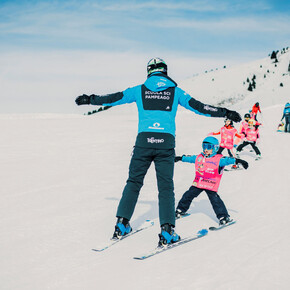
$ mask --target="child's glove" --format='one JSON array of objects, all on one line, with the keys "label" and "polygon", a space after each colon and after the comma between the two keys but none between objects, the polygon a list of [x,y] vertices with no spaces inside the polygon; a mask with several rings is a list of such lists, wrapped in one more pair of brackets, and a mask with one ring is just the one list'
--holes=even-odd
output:
[{"label": "child's glove", "polygon": [[249,163],[244,160],[237,158],[236,157],[236,162],[234,163],[238,164],[241,164],[245,170],[246,169],[247,169],[249,165],[247,164]]},{"label": "child's glove", "polygon": [[182,156],[176,156],[174,161],[177,162],[182,160]]}]

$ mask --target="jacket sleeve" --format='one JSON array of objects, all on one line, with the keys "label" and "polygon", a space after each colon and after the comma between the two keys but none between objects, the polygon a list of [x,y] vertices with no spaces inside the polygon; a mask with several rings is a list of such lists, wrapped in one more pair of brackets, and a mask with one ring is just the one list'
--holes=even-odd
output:
[{"label": "jacket sleeve", "polygon": [[217,132],[212,132],[209,134],[214,135],[220,135],[222,133],[219,131]]},{"label": "jacket sleeve", "polygon": [[203,103],[191,97],[191,96],[181,89],[177,87],[176,89],[176,93],[178,97],[178,100],[179,104],[187,109],[192,111],[198,114],[210,117],[225,117],[226,115],[227,110],[226,108],[216,107],[206,104]]},{"label": "jacket sleeve", "polygon": [[182,158],[181,162],[182,160],[182,162],[195,163],[196,159],[197,156],[195,155],[189,156],[183,155]]},{"label": "jacket sleeve", "polygon": [[236,159],[233,157],[222,157],[220,160],[219,167],[223,167],[228,165],[235,164]]},{"label": "jacket sleeve", "polygon": [[118,105],[135,102],[136,100],[136,95],[138,92],[138,87],[132,87],[134,88],[129,88],[124,91],[105,95],[90,95],[90,103],[93,105],[115,106]]}]

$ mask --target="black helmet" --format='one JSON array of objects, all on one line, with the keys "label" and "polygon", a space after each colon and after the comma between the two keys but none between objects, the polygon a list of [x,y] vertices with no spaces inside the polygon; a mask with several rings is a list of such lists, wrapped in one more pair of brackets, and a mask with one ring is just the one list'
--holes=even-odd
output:
[{"label": "black helmet", "polygon": [[257,108],[259,106],[259,102],[258,101],[255,105]]},{"label": "black helmet", "polygon": [[163,73],[167,75],[167,66],[164,60],[160,59],[162,58],[155,57],[150,60],[149,61],[147,65],[147,76],[149,76],[153,73],[155,72],[159,72]]},{"label": "black helmet", "polygon": [[246,113],[244,116],[244,118],[249,118],[250,120],[251,117],[249,113]]},{"label": "black helmet", "polygon": [[225,122],[230,121],[230,124],[229,125],[233,126],[233,121],[227,118],[225,118],[224,122],[227,123]]}]

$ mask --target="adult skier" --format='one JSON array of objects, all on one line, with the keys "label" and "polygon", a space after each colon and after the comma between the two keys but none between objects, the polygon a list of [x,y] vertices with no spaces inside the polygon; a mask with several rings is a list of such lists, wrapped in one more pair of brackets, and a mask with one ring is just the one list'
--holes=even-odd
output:
[{"label": "adult skier", "polygon": [[181,161],[184,162],[195,163],[195,178],[192,185],[183,195],[176,209],[176,219],[184,215],[185,215],[191,204],[193,199],[197,197],[201,192],[205,191],[210,201],[214,211],[219,221],[220,225],[225,224],[231,221],[228,212],[224,203],[218,194],[218,189],[223,173],[223,168],[228,165],[235,164],[241,164],[246,170],[248,167],[248,163],[242,159],[231,157],[225,157],[221,154],[218,153],[219,143],[215,137],[210,136],[203,139],[202,146],[203,152],[198,155],[186,156],[178,156],[175,158],[175,162]]},{"label": "adult skier", "polygon": [[285,118],[285,122],[284,131],[286,132],[290,132],[290,103],[286,103],[283,113],[283,115],[281,121]]},{"label": "adult skier", "polygon": [[161,232],[159,236],[159,245],[173,243],[181,239],[174,230],[175,224],[175,204],[173,178],[175,151],[175,120],[178,104],[195,113],[210,117],[226,117],[236,122],[241,120],[239,113],[223,108],[216,107],[199,102],[177,86],[177,85],[167,74],[167,64],[160,58],[152,58],[147,65],[147,79],[145,83],[119,92],[106,95],[83,95],[76,98],[77,105],[84,105],[88,104],[97,105],[108,105],[113,106],[135,102],[137,106],[139,119],[138,132],[132,157],[129,168],[129,176],[125,187],[116,213],[117,221],[113,235],[113,239],[117,239],[129,233],[132,229],[129,222],[133,214],[144,178],[151,163],[154,162],[156,172],[159,195],[159,217],[161,228]]}]

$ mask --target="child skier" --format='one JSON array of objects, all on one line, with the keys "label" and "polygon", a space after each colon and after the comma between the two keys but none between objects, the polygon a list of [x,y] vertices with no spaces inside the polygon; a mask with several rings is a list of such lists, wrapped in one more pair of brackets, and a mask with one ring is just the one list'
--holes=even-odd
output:
[{"label": "child skier", "polygon": [[175,162],[181,161],[184,162],[195,163],[195,178],[191,187],[183,195],[176,209],[176,218],[178,218],[186,213],[190,206],[192,200],[200,194],[204,189],[207,194],[216,215],[219,220],[220,225],[225,224],[231,221],[225,205],[217,193],[222,175],[223,175],[223,169],[226,165],[237,164],[241,164],[246,170],[249,164],[245,161],[237,158],[229,157],[225,157],[221,154],[217,153],[219,146],[219,142],[215,137],[209,136],[204,139],[202,145],[203,151],[200,155],[184,156],[175,156]]},{"label": "child skier", "polygon": [[[249,113],[247,113],[244,115],[244,119],[241,123],[239,128],[238,133],[241,135],[242,132],[246,130],[248,126],[248,122],[250,119],[251,118]],[[238,147],[236,146],[241,142],[243,137],[245,136],[243,134],[242,137],[239,137],[235,138],[234,145],[234,147]]]},{"label": "child skier", "polygon": [[259,124],[256,124],[256,121],[252,119],[251,118],[248,122],[248,128],[247,128],[241,133],[245,136],[246,140],[244,140],[244,142],[237,147],[237,155],[238,157],[238,153],[241,152],[244,147],[248,145],[251,145],[257,156],[256,160],[260,159],[261,157],[261,153],[256,144],[260,136],[259,137],[259,132],[258,128]]},{"label": "child skier", "polygon": [[[238,134],[236,129],[234,128],[233,123],[231,120],[227,119],[225,119],[225,123],[224,127],[221,128],[220,131],[211,133],[208,135],[221,135],[221,139],[220,146],[217,152],[217,154],[221,154],[225,148],[228,150],[228,153],[230,157],[235,157],[234,150],[233,152],[234,142],[234,137],[242,138],[244,136],[239,134]],[[235,163],[232,168],[236,170],[237,166]]]}]

